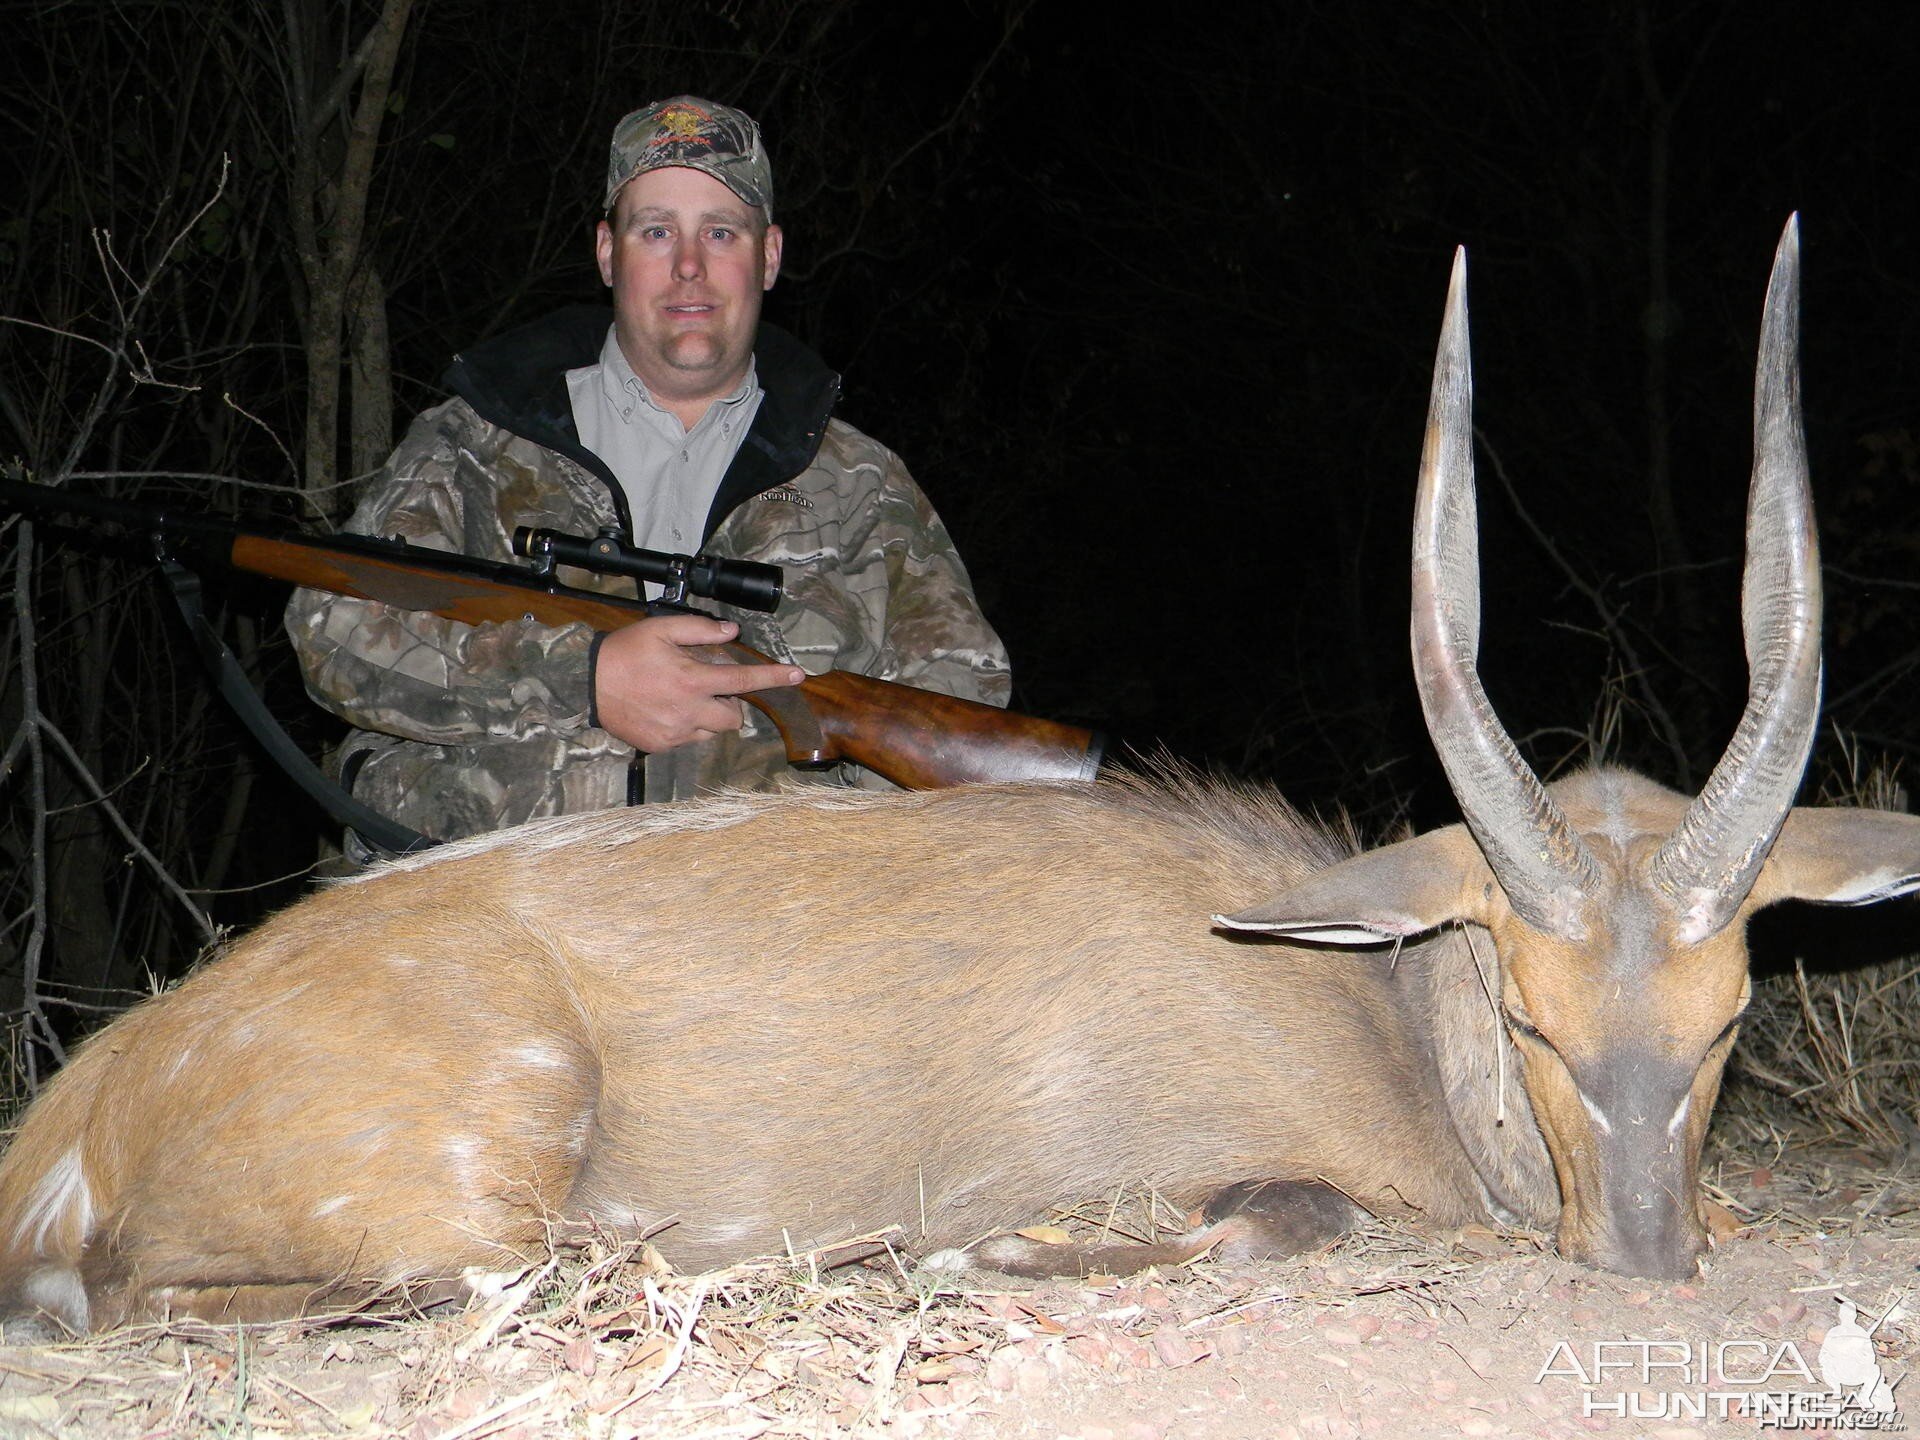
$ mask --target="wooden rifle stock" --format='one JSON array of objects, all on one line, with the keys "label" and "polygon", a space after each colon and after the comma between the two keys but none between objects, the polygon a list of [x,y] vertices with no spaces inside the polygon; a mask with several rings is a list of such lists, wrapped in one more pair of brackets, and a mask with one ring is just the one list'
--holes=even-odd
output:
[{"label": "wooden rifle stock", "polygon": [[[738,696],[769,715],[781,733],[791,764],[815,766],[850,760],[910,790],[1013,780],[1091,780],[1100,765],[1102,740],[1095,732],[851,672],[830,671],[793,686]],[[392,542],[340,536],[331,541],[231,531],[231,547],[222,559],[233,567],[305,586],[471,623],[533,620],[546,625],[581,623],[605,632],[646,617],[645,603],[568,587],[525,570]],[[715,663],[773,663],[745,644],[694,647]]]}]

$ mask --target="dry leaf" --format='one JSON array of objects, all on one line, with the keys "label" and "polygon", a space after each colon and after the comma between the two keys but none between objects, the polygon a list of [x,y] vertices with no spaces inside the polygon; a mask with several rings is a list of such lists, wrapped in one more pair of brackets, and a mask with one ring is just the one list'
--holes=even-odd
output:
[{"label": "dry leaf", "polygon": [[1065,1245],[1071,1243],[1071,1237],[1067,1231],[1057,1226],[1045,1225],[1038,1225],[1017,1230],[1013,1233],[1019,1237],[1049,1245]]},{"label": "dry leaf", "polygon": [[1470,1224],[1461,1228],[1455,1237],[1455,1246],[1471,1254],[1485,1258],[1499,1258],[1512,1254],[1512,1248],[1500,1234],[1483,1225]]},{"label": "dry leaf", "polygon": [[1729,1208],[1712,1201],[1707,1201],[1704,1206],[1706,1223],[1711,1237],[1717,1242],[1729,1239],[1744,1228],[1744,1223]]},{"label": "dry leaf", "polygon": [[655,1333],[640,1338],[622,1358],[617,1368],[622,1371],[658,1366],[663,1363],[673,1348],[672,1338]]}]

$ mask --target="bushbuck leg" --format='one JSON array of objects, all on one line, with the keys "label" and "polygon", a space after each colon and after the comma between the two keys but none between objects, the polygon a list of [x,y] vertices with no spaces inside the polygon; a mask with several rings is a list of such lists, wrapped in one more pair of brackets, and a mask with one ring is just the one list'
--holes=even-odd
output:
[{"label": "bushbuck leg", "polygon": [[1181,1265],[1204,1256],[1240,1264],[1320,1250],[1352,1229],[1362,1212],[1338,1190],[1317,1181],[1265,1180],[1239,1182],[1215,1192],[1200,1209],[1201,1227],[1175,1240],[1164,1242],[1053,1244],[1014,1234],[989,1237],[966,1252],[970,1262],[1020,1277],[1047,1278],[1105,1273],[1128,1274],[1153,1266]]}]

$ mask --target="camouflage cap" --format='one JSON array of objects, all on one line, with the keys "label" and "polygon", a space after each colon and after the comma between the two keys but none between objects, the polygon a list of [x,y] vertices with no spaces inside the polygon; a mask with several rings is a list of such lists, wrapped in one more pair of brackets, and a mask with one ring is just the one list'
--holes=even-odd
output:
[{"label": "camouflage cap", "polygon": [[656,169],[680,166],[713,175],[744,201],[771,213],[772,175],[757,123],[739,110],[691,96],[680,96],[652,103],[627,115],[616,127],[611,146],[605,207],[610,212],[620,189],[638,175]]}]

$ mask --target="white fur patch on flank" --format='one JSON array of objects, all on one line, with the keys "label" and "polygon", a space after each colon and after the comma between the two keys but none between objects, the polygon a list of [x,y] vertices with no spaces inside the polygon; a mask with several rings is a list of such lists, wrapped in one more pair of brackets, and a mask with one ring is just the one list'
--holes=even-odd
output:
[{"label": "white fur patch on flank", "polygon": [[356,1197],[350,1194],[332,1197],[318,1204],[311,1213],[313,1218],[317,1219],[322,1218],[334,1213],[351,1203]]},{"label": "white fur patch on flank", "polygon": [[509,1056],[524,1065],[537,1068],[558,1069],[569,1068],[570,1064],[568,1057],[550,1046],[536,1042],[531,1042],[515,1048]]},{"label": "white fur patch on flank", "polygon": [[471,1193],[477,1191],[482,1175],[481,1168],[478,1162],[483,1153],[483,1142],[478,1138],[470,1136],[452,1136],[444,1141],[443,1147],[462,1188]]},{"label": "white fur patch on flank", "polygon": [[94,1204],[78,1146],[67,1152],[49,1168],[29,1197],[14,1231],[14,1244],[20,1245],[30,1240],[34,1254],[47,1255],[50,1236],[59,1242],[70,1229],[76,1247],[88,1237],[94,1222]]}]

